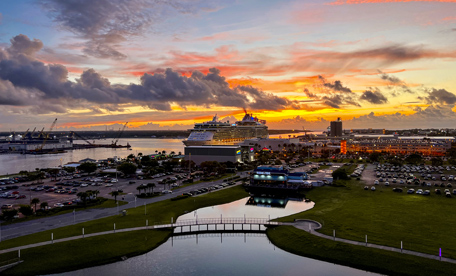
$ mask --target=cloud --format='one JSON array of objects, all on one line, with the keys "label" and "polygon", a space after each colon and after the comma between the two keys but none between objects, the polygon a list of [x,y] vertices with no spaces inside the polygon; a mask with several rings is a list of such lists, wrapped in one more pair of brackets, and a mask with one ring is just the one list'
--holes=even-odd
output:
[{"label": "cloud", "polygon": [[63,28],[73,33],[79,37],[87,41],[84,46],[83,53],[99,58],[107,58],[117,60],[126,58],[125,54],[121,53],[117,48],[120,48],[120,44],[133,36],[143,35],[154,30],[154,26],[163,22],[167,18],[177,14],[196,14],[201,11],[213,11],[215,6],[219,3],[214,2],[208,3],[204,1],[192,1],[188,2],[175,0],[160,1],[148,0],[91,0],[71,1],[49,0],[38,0],[42,8],[47,12],[48,16]]},{"label": "cloud", "polygon": [[[244,108],[257,110],[262,109],[276,110],[290,108],[299,109],[299,102],[266,93],[252,86],[237,86],[232,89],[218,68],[211,68],[207,74],[197,71],[192,72],[191,76],[185,76],[171,69],[167,69],[160,73],[141,75],[140,84],[113,84],[93,69],[85,70],[76,81],[68,81],[68,70],[63,65],[53,64],[45,64],[37,60],[33,55],[43,47],[40,40],[30,40],[26,35],[19,35],[11,40],[11,46],[4,51],[0,51],[0,79],[9,92],[4,94],[5,98],[0,104],[9,105],[23,105],[31,102],[24,100],[20,101],[21,97],[25,99],[36,98],[34,104],[53,101],[55,107],[47,110],[54,112],[63,112],[65,107],[80,108],[90,108],[94,105],[114,111],[120,110],[119,105],[124,104],[140,105],[152,109],[169,111],[173,103],[185,108],[190,105],[211,106],[226,106]],[[45,111],[46,105],[37,105],[42,106]],[[38,111],[35,107],[34,112]]]},{"label": "cloud", "polygon": [[388,102],[388,99],[377,89],[375,90],[368,90],[364,91],[362,95],[360,96],[360,100],[366,101],[372,104],[384,104]]},{"label": "cloud", "polygon": [[326,4],[329,5],[335,5],[354,4],[359,4],[378,3],[388,3],[407,2],[441,2],[452,3],[456,3],[456,0],[336,0],[336,1],[328,3]]},{"label": "cloud", "polygon": [[[380,78],[388,82],[388,89],[392,90],[395,89],[394,93],[393,91],[393,96],[397,96],[402,93],[414,93],[408,86],[405,82],[398,78],[394,76],[386,74],[379,70],[378,70],[380,74],[381,72]],[[398,88],[400,90],[398,90],[394,88]]]},{"label": "cloud", "polygon": [[341,108],[342,105],[350,105],[360,107],[360,104],[356,101],[356,97],[350,88],[343,86],[341,81],[337,80],[332,83],[326,80],[327,79],[320,75],[318,77],[319,82],[311,87],[315,92],[310,92],[308,88],[304,88],[303,92],[311,99],[320,101],[324,105],[334,108]]},{"label": "cloud", "polygon": [[420,97],[420,99],[424,99],[428,104],[439,104],[454,105],[456,102],[456,95],[444,89],[437,89],[433,88],[429,91],[427,91],[428,96],[424,97]]}]

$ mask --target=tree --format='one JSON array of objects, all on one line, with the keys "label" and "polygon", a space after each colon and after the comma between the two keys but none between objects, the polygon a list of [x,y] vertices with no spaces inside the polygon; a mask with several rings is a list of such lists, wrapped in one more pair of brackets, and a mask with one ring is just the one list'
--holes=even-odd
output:
[{"label": "tree", "polygon": [[156,186],[156,184],[154,183],[148,183],[147,186],[147,188],[152,190],[151,194],[152,193],[153,195],[153,191]]},{"label": "tree", "polygon": [[85,207],[87,201],[88,195],[88,193],[86,192],[79,192],[77,195],[83,203]]},{"label": "tree", "polygon": [[[21,205],[19,209],[19,212],[23,214],[25,216],[29,216],[33,214],[33,210],[30,205]],[[35,209],[36,211],[36,207],[35,205]]]},{"label": "tree", "polygon": [[9,210],[3,210],[2,212],[2,216],[4,220],[11,220],[17,215],[18,211],[19,210],[13,209]]},{"label": "tree", "polygon": [[46,209],[48,206],[48,202],[43,202],[40,204],[40,208],[43,210],[47,210]]},{"label": "tree", "polygon": [[97,169],[97,165],[95,163],[89,162],[85,162],[78,166],[78,169],[83,171],[89,174],[95,172]]},{"label": "tree", "polygon": [[437,157],[433,157],[431,160],[432,166],[439,166],[443,165],[443,161],[442,159]]},{"label": "tree", "polygon": [[34,204],[35,208],[35,213],[37,209],[36,210],[36,206],[39,202],[40,204],[40,199],[38,198],[34,198],[31,200],[31,204]]},{"label": "tree", "polygon": [[120,171],[126,175],[135,174],[137,169],[136,165],[133,164],[128,162],[125,162],[123,163],[117,167],[117,170]]},{"label": "tree", "polygon": [[414,153],[414,154],[409,155],[405,160],[407,163],[417,165],[415,164],[420,164],[422,161],[422,156],[418,154]]},{"label": "tree", "polygon": [[76,169],[73,167],[63,167],[63,171],[64,170],[69,173],[71,173],[75,172]]},{"label": "tree", "polygon": [[117,197],[119,194],[119,192],[117,191],[113,191],[111,194],[114,198],[115,199],[115,203],[117,203]]},{"label": "tree", "polygon": [[346,170],[342,168],[338,168],[340,169],[335,170],[332,174],[333,179],[338,180],[344,180],[348,179],[348,176]]}]

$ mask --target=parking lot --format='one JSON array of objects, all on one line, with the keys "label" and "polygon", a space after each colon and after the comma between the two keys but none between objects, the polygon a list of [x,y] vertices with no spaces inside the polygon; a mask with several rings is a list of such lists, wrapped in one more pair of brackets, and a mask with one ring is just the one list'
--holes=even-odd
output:
[{"label": "parking lot", "polygon": [[436,166],[424,165],[416,166],[412,165],[396,166],[385,164],[381,165],[368,165],[362,175],[362,179],[367,186],[363,187],[367,190],[384,189],[389,188],[393,191],[398,192],[402,192],[410,194],[427,195],[442,195],[448,197],[456,196],[456,183],[454,178],[455,170],[455,166]]},{"label": "parking lot", "polygon": [[110,177],[81,176],[79,175],[62,177],[57,181],[51,181],[51,179],[44,179],[43,183],[37,184],[31,181],[11,184],[6,183],[0,186],[2,189],[7,187],[10,189],[5,189],[0,192],[0,205],[11,204],[16,207],[22,204],[30,204],[31,199],[37,198],[42,202],[47,202],[49,207],[58,207],[59,204],[69,205],[74,203],[73,201],[78,200],[77,193],[89,190],[99,190],[98,197],[113,198],[109,193],[120,190],[126,195],[120,195],[116,198],[121,199],[127,195],[138,193],[137,188],[140,184],[156,183],[154,190],[160,192],[169,188],[170,185],[157,184],[166,178],[175,179],[174,187],[181,186],[184,176],[181,172],[176,174],[164,174],[153,179],[138,179],[136,178],[118,179]]}]

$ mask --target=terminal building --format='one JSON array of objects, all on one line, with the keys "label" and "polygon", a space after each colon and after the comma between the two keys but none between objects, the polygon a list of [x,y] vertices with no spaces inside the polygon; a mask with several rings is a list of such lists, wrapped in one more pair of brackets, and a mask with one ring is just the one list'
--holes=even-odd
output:
[{"label": "terminal building", "polygon": [[200,165],[203,162],[208,161],[227,162],[229,161],[234,163],[238,162],[241,163],[245,160],[254,160],[254,151],[246,148],[244,149],[237,145],[214,145],[210,146],[206,145],[207,146],[189,146],[185,147],[185,160],[189,160],[194,161],[196,165]]}]

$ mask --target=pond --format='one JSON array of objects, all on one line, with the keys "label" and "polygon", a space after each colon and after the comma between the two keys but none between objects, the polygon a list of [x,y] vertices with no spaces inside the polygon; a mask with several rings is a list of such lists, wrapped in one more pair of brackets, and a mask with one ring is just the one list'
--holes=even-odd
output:
[{"label": "pond", "polygon": [[[175,236],[151,252],[116,263],[74,271],[56,275],[74,276],[93,275],[101,276],[124,275],[197,275],[201,276],[224,275],[304,275],[309,276],[338,275],[342,276],[379,275],[373,273],[295,255],[282,250],[270,243],[265,234],[259,233],[208,233],[206,234]],[[314,203],[295,200],[284,200],[278,208],[271,198],[245,198],[226,204],[202,208],[178,218],[180,220],[198,218],[231,217],[267,218],[281,217],[313,208]],[[256,205],[246,204],[253,201]]]}]

